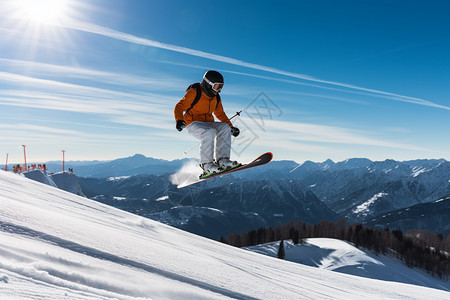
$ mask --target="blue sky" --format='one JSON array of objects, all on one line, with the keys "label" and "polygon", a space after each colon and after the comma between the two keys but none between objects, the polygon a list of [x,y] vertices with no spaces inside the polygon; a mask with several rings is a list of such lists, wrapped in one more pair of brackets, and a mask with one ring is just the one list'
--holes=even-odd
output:
[{"label": "blue sky", "polygon": [[233,141],[233,158],[244,161],[266,151],[273,151],[275,160],[323,161],[329,158],[338,161],[354,157],[366,157],[373,160],[435,158],[450,159],[450,17],[450,1],[227,1],[214,3],[210,1],[93,0],[59,0],[67,6],[59,8],[49,0],[50,6],[42,12],[41,7],[35,8],[30,0],[0,0],[0,154],[0,164],[9,152],[10,161],[22,161],[22,144],[26,144],[29,161],[60,160],[64,148],[68,160],[107,160],[140,153],[148,156],[170,160],[185,157],[184,152],[193,148],[186,156],[198,158],[197,141],[186,132],[176,132],[173,109],[189,84],[200,81],[206,69],[221,71],[225,78],[222,100],[228,116],[243,110],[242,116],[233,120],[243,134]]}]

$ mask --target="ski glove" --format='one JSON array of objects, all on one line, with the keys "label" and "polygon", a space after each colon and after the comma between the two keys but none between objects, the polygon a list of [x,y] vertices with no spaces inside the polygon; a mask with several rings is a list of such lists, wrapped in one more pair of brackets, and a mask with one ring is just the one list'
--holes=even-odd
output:
[{"label": "ski glove", "polygon": [[235,137],[236,137],[240,134],[240,130],[239,129],[235,127],[231,127],[231,134]]},{"label": "ski glove", "polygon": [[186,126],[186,122],[183,120],[178,120],[176,124],[176,129],[181,132]]}]

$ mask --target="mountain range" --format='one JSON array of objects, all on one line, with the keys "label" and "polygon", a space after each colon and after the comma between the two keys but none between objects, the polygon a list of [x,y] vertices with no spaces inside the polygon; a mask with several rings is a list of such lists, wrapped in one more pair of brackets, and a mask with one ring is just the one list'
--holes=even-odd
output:
[{"label": "mountain range", "polygon": [[[99,165],[85,167],[79,166],[81,172],[90,178],[81,178],[82,189],[88,197],[170,224],[174,224],[180,228],[214,238],[227,233],[265,226],[274,226],[284,222],[301,219],[306,222],[316,223],[324,219],[334,220],[344,217],[350,222],[367,222],[374,226],[393,226],[403,230],[415,228],[430,230],[440,233],[447,233],[450,225],[445,221],[450,204],[446,201],[435,202],[450,195],[450,163],[444,159],[428,160],[416,160],[403,162],[388,160],[375,162],[364,158],[355,158],[336,163],[330,160],[319,163],[308,161],[301,164],[291,161],[273,161],[268,165],[229,175],[178,190],[169,181],[169,175],[186,164],[188,160],[168,161],[149,159],[138,154],[128,158],[99,164],[107,170],[96,170]],[[420,220],[416,222],[383,222],[382,216],[393,211],[405,209],[419,204],[427,204],[433,212],[433,216],[423,217],[419,210],[413,210],[408,218]],[[100,174],[107,174],[108,170],[113,170],[114,178],[92,178]],[[435,223],[438,218],[443,220],[439,223]],[[129,175],[140,170],[139,174]],[[439,206],[439,210],[431,208]]]},{"label": "mountain range", "polygon": [[435,201],[450,194],[450,163],[445,160],[420,160],[401,162],[390,160],[375,162],[365,159],[353,159],[338,163],[328,162],[317,164],[309,162],[301,165],[291,172],[292,177],[298,179],[312,190],[320,199],[336,212],[353,221],[364,221],[381,214],[397,209],[405,208],[413,205]]},{"label": "mountain range", "polygon": [[268,165],[212,179],[180,190],[170,182],[170,176],[190,161],[186,160],[168,161],[150,158],[137,154],[131,157],[105,162],[76,162],[75,172],[80,178],[81,189],[87,197],[208,237],[215,238],[234,232],[240,232],[266,226],[275,226],[285,222],[301,220],[305,222],[316,223],[324,219],[335,220],[345,217],[349,223],[360,222],[380,227],[387,226],[391,229],[424,229],[445,234],[449,232],[448,213],[450,209],[450,163],[443,159],[406,161],[402,162],[392,160],[374,161],[362,158],[355,158],[336,163],[330,160],[319,163],[309,161],[299,164],[293,161],[273,161]]},{"label": "mountain range", "polygon": [[393,211],[380,215],[365,222],[368,226],[384,228],[390,228],[399,229],[403,231],[410,229],[420,229],[440,233],[445,236],[450,234],[450,223],[449,219],[450,213],[450,196],[448,196],[432,202],[414,205],[413,206]]},{"label": "mountain range", "polygon": [[238,232],[264,226],[275,226],[289,221],[302,219],[308,222],[315,223],[325,219],[336,220],[338,216],[319,200],[312,192],[305,190],[303,186],[296,181],[286,180],[240,180],[231,176],[218,179],[214,182],[205,182],[193,187],[182,189],[178,189],[170,183],[168,175],[138,175],[127,177],[112,177],[107,179],[91,178],[80,178],[81,187],[86,196],[97,201],[151,218],[203,236],[217,239],[232,232]]}]

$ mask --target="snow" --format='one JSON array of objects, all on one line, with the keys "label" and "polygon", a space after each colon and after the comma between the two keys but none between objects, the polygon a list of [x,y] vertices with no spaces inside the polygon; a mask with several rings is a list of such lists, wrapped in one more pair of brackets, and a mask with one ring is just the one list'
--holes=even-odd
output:
[{"label": "snow", "polygon": [[444,162],[443,160],[436,165],[432,165],[431,168],[426,168],[423,166],[413,166],[411,170],[412,172],[411,176],[416,177],[423,173],[433,171],[431,170],[438,169]]},{"label": "snow", "polygon": [[302,164],[297,165],[294,169],[293,169],[288,172],[291,173],[298,169],[300,167],[301,167]]},{"label": "snow", "polygon": [[449,299],[450,293],[442,290],[408,284],[383,281],[353,276],[272,258],[197,236],[151,220],[143,218],[11,173],[0,171],[0,299],[217,299],[362,299]]},{"label": "snow", "polygon": [[108,181],[116,181],[129,178],[132,176],[118,176],[116,177],[110,177],[109,176]]},{"label": "snow", "polygon": [[422,173],[429,171],[429,170],[426,169],[420,166],[416,166],[412,168],[412,174],[410,174],[414,177],[416,177]]},{"label": "snow", "polygon": [[[330,270],[341,273],[375,279],[393,281],[430,287],[450,291],[450,282],[433,277],[429,274],[422,270],[409,268],[397,259],[388,255],[378,255],[366,250],[361,250],[344,241],[326,238],[315,238],[313,239],[307,239],[304,244],[295,245],[290,241],[285,241],[285,248],[286,260],[322,269]],[[248,250],[276,258],[280,241],[246,248]]]},{"label": "snow", "polygon": [[328,165],[323,166],[322,169],[322,170],[326,170],[330,169],[330,165],[326,164]]},{"label": "snow", "polygon": [[61,172],[50,175],[51,180],[55,183],[58,188],[78,195],[83,196],[85,196],[84,195],[81,188],[79,180],[77,176],[71,173],[64,172]]},{"label": "snow", "polygon": [[169,196],[168,195],[164,196],[163,196],[155,200],[158,201],[162,201],[170,199],[169,198]]},{"label": "snow", "polygon": [[356,214],[368,211],[370,206],[378,199],[387,195],[389,194],[382,192],[376,194],[375,195],[365,202],[356,207],[353,211]]},{"label": "snow", "polygon": [[54,187],[58,187],[57,186],[53,180],[44,172],[40,170],[32,170],[30,171],[24,172],[23,175],[28,178]]},{"label": "snow", "polygon": [[178,188],[181,188],[187,186],[196,182],[199,180],[199,175],[201,175],[202,171],[197,161],[195,160],[190,160],[186,162],[185,162],[181,168],[180,170],[170,176],[170,180],[172,184],[177,185]]}]

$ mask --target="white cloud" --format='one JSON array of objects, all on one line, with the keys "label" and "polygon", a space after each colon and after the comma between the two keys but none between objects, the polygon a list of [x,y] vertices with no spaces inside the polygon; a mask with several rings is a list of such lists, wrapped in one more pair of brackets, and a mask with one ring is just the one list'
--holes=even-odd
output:
[{"label": "white cloud", "polygon": [[73,130],[69,130],[51,127],[37,125],[25,124],[13,124],[15,125],[7,124],[0,124],[0,128],[7,129],[22,130],[27,131],[31,131],[43,133],[50,133],[66,135],[82,135],[82,133],[78,131]]},{"label": "white cloud", "polygon": [[[446,106],[437,104],[430,101],[418,98],[406,96],[379,90],[361,87],[350,84],[325,80],[313,77],[308,75],[285,71],[275,68],[248,62],[224,56],[179,46],[139,37],[102,26],[90,23],[82,22],[72,20],[63,24],[58,24],[58,26],[100,35],[123,41],[146,46],[158,48],[208,59],[251,69],[258,70],[280,75],[312,82],[348,89],[349,90],[367,92],[375,95],[394,100],[399,101],[449,110],[450,108]],[[328,88],[321,86],[316,86],[322,88]]]},{"label": "white cloud", "polygon": [[[343,144],[382,147],[403,149],[421,151],[431,151],[419,146],[390,141],[386,141],[375,137],[371,137],[370,133],[352,129],[340,127],[314,124],[310,123],[290,122],[285,121],[267,120],[265,123],[265,130],[267,131],[260,135],[266,140],[273,141],[269,144],[286,149],[289,149],[298,143],[302,145],[300,148],[304,150],[308,149],[312,151],[318,150],[322,151],[325,150],[330,151],[330,144]],[[244,119],[245,124],[252,124],[250,119]]]},{"label": "white cloud", "polygon": [[[93,87],[77,84],[67,83],[55,80],[43,79],[6,72],[0,72],[0,81],[10,82],[11,88],[2,90],[0,98],[0,105],[4,105],[49,110],[56,110],[89,114],[95,114],[109,116],[110,120],[119,119],[124,120],[126,119],[133,120],[126,123],[131,124],[136,123],[136,120],[141,120],[140,124],[150,127],[154,127],[161,128],[161,119],[167,118],[172,119],[172,114],[174,101],[169,95],[145,92],[125,92],[102,88]],[[22,88],[26,85],[26,89]]]},{"label": "white cloud", "polygon": [[[157,74],[153,73],[147,76],[139,76],[132,74],[122,72],[118,73],[78,67],[50,64],[32,61],[17,60],[13,59],[0,58],[0,62],[6,67],[19,71],[28,71],[32,68],[34,76],[53,76],[57,78],[74,79],[82,79],[91,82],[98,82],[125,87],[130,87],[134,88],[139,87],[150,87],[154,90],[167,90],[165,89],[185,85],[185,81],[175,77],[162,74]],[[13,76],[14,73],[10,73],[11,80],[18,78]],[[3,78],[6,78],[7,74],[3,74]]]}]

